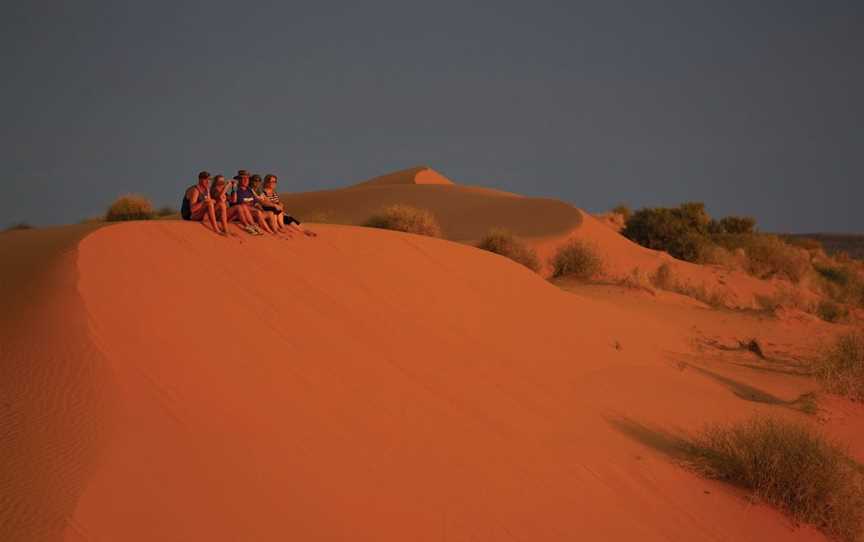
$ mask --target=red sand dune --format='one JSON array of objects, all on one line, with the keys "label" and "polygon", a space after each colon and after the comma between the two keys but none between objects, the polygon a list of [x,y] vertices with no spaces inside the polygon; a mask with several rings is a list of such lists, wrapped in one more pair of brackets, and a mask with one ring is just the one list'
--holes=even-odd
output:
[{"label": "red sand dune", "polygon": [[465,242],[476,242],[492,228],[504,227],[524,237],[543,237],[563,234],[578,226],[581,220],[580,213],[570,204],[550,198],[531,198],[491,189],[454,184],[433,170],[420,168],[395,173],[342,189],[281,195],[287,208],[300,219],[342,224],[362,224],[383,207],[395,204],[407,204],[432,211],[440,222],[445,238]]},{"label": "red sand dune", "polygon": [[666,253],[641,247],[620,235],[620,215],[610,214],[595,217],[563,201],[546,198],[532,198],[485,188],[458,185],[426,166],[392,173],[341,189],[282,195],[287,207],[301,219],[341,224],[362,224],[375,212],[386,206],[399,203],[427,209],[433,212],[441,224],[445,238],[473,245],[492,228],[505,228],[522,238],[537,251],[543,266],[542,274],[547,277],[552,271],[549,260],[559,246],[571,238],[583,239],[595,245],[603,257],[606,279],[619,280],[638,272],[647,278],[665,263],[670,267],[678,282],[720,295],[725,306],[732,308],[761,308],[759,298],[769,298],[781,291],[792,292],[804,301],[814,302],[818,297],[804,288],[783,280],[763,281],[740,271],[714,266],[697,265],[674,259]]},{"label": "red sand dune", "polygon": [[[647,277],[654,273],[663,263],[667,265],[679,282],[697,287],[704,286],[707,292],[720,292],[726,301],[725,305],[732,308],[759,308],[758,296],[770,297],[781,288],[793,289],[794,285],[784,280],[760,280],[741,271],[728,269],[718,266],[699,265],[675,259],[667,253],[642,247],[626,238],[605,223],[584,211],[580,211],[582,218],[578,227],[564,234],[537,239],[529,239],[543,261],[548,261],[558,247],[571,237],[591,243],[597,250],[603,262],[604,272],[610,279],[622,279],[638,271]],[[812,295],[802,290],[801,295],[807,297]]]},{"label": "red sand dune", "polygon": [[387,174],[370,179],[352,186],[354,188],[388,185],[400,185],[404,184],[415,185],[433,184],[446,185],[450,185],[455,184],[444,176],[427,166],[420,166]]},{"label": "red sand dune", "polygon": [[[2,390],[14,392],[12,403],[2,406],[3,463],[15,467],[0,490],[0,521],[10,540],[419,540],[825,540],[811,528],[799,528],[768,506],[750,504],[738,490],[696,477],[666,456],[661,434],[761,412],[807,419],[784,403],[815,387],[813,381],[782,371],[766,371],[742,352],[717,348],[756,330],[779,365],[791,350],[802,354],[833,332],[833,327],[665,304],[612,287],[587,287],[567,293],[503,257],[451,242],[386,231],[342,226],[319,226],[319,239],[220,238],[191,223],[158,222],[115,225],[88,234],[76,229],[0,239],[6,276],[20,277],[24,287],[3,286],[21,315],[4,323]],[[735,394],[735,381],[763,389],[780,402],[754,402]],[[847,409],[829,425],[836,434],[852,434],[857,412]],[[7,270],[8,254],[28,253],[25,263]],[[864,449],[858,441],[852,450],[860,458]]]}]

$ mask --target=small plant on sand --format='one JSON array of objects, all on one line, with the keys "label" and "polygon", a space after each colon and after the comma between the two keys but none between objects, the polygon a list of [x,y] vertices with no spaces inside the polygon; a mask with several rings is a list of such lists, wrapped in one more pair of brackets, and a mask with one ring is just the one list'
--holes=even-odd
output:
[{"label": "small plant on sand", "polygon": [[146,198],[140,195],[132,194],[128,194],[120,197],[110,206],[105,216],[105,220],[110,221],[149,220],[154,218],[155,214],[151,202]]},{"label": "small plant on sand", "polygon": [[3,230],[4,231],[10,231],[27,230],[34,229],[29,223],[23,222],[19,222],[14,224],[13,224]]},{"label": "small plant on sand", "polygon": [[855,401],[864,402],[864,334],[859,332],[840,335],[834,344],[825,349],[814,368],[816,376],[821,380],[826,389],[830,392],[845,396]]},{"label": "small plant on sand", "polygon": [[663,263],[649,278],[650,282],[658,289],[674,292],[683,295],[696,299],[711,307],[717,308],[725,306],[729,301],[727,292],[716,288],[712,290],[707,287],[705,283],[700,284],[696,284],[680,281],[674,273],[668,263]]},{"label": "small plant on sand", "polygon": [[591,243],[580,239],[571,239],[559,247],[550,262],[553,269],[552,278],[572,277],[584,280],[588,280],[596,277],[602,273],[603,268],[602,261],[595,246]]},{"label": "small plant on sand", "polygon": [[797,520],[813,524],[837,538],[850,542],[859,540],[864,526],[864,480],[860,468],[841,448],[807,425],[769,418],[757,418],[726,426],[716,425],[708,428],[693,440],[691,452],[696,468],[708,476],[748,488],[759,498],[781,508]]},{"label": "small plant on sand", "polygon": [[816,311],[818,316],[823,320],[830,323],[835,323],[844,320],[848,317],[848,309],[844,306],[831,300],[822,300],[818,305]]},{"label": "small plant on sand", "polygon": [[664,263],[659,266],[655,272],[650,278],[651,282],[658,288],[665,290],[672,290],[677,285],[677,281],[668,263]]},{"label": "small plant on sand", "polygon": [[492,229],[483,238],[478,244],[478,248],[504,256],[536,272],[540,270],[540,264],[535,250],[528,245],[523,241],[515,236],[509,231],[505,229]]},{"label": "small plant on sand", "polygon": [[628,205],[624,204],[620,204],[612,209],[612,212],[618,214],[622,216],[625,223],[632,215],[632,209]]},{"label": "small plant on sand", "polygon": [[815,270],[822,281],[822,290],[834,301],[856,305],[864,306],[864,274],[849,263],[836,263],[832,265],[814,265]]},{"label": "small plant on sand", "polygon": [[386,207],[371,217],[363,226],[400,231],[433,237],[442,237],[442,232],[436,218],[430,211],[401,204],[397,204]]},{"label": "small plant on sand", "polygon": [[618,281],[620,285],[629,289],[645,291],[653,295],[656,295],[649,276],[638,267],[635,267],[630,273]]}]

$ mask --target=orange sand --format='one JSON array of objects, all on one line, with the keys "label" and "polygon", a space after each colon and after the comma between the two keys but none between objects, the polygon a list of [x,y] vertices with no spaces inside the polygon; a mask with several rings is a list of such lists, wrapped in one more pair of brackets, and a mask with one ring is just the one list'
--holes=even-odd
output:
[{"label": "orange sand", "polygon": [[[839,398],[823,397],[818,418],[795,409],[799,397],[819,387],[801,374],[818,346],[844,327],[804,319],[708,309],[676,294],[646,292],[607,285],[552,284],[509,260],[462,244],[376,229],[317,224],[319,239],[219,238],[197,224],[161,221],[85,229],[78,227],[0,235],[2,291],[11,308],[2,326],[0,438],[4,469],[0,493],[0,540],[349,540],[353,541],[494,540],[826,540],[818,531],[794,524],[769,506],[750,503],[741,490],[700,478],[675,464],[663,432],[694,431],[707,422],[740,419],[759,412],[816,422],[864,461],[863,409]],[[544,234],[533,237],[540,249],[555,237],[585,236],[598,244],[613,271],[655,266],[669,258],[634,245],[578,210],[576,222],[550,235],[570,219],[534,215]],[[469,197],[471,188],[407,184],[418,199]],[[767,361],[738,348],[738,340],[761,340]],[[693,266],[692,273],[713,276],[719,271]],[[477,226],[456,221],[450,227],[468,232]],[[531,198],[494,196],[523,203]]]}]

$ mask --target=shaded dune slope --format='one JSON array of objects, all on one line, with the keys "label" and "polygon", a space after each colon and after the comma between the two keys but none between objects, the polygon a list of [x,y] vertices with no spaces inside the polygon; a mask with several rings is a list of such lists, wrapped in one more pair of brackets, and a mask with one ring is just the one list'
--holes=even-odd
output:
[{"label": "shaded dune slope", "polygon": [[7,541],[41,541],[60,540],[72,517],[86,479],[91,473],[101,447],[100,437],[107,422],[105,407],[110,403],[106,385],[107,366],[90,338],[87,314],[77,291],[76,246],[79,240],[95,229],[91,226],[72,227],[0,233],[0,295],[4,309],[0,318],[0,476],[0,539]]},{"label": "shaded dune slope", "polygon": [[460,241],[477,241],[493,227],[506,228],[523,237],[543,237],[562,234],[578,226],[580,222],[580,213],[568,203],[549,198],[531,198],[485,188],[456,185],[432,170],[422,168],[388,175],[342,189],[282,195],[286,208],[299,219],[344,224],[362,224],[383,207],[395,204],[405,204],[429,210],[435,214],[442,227],[444,238]]},{"label": "shaded dune slope", "polygon": [[385,175],[342,189],[282,195],[288,210],[303,220],[356,225],[364,223],[374,213],[389,205],[406,204],[432,211],[440,223],[445,238],[473,245],[492,228],[505,228],[522,238],[537,251],[544,277],[552,273],[550,259],[561,245],[571,238],[586,240],[597,246],[603,259],[605,276],[612,280],[624,279],[637,271],[647,277],[664,264],[668,265],[681,285],[704,291],[726,306],[736,308],[759,308],[759,298],[770,298],[780,289],[789,290],[792,285],[757,279],[742,272],[694,264],[675,259],[664,252],[647,249],[625,238],[604,218],[597,218],[565,202],[549,198],[531,198],[484,188],[457,185],[428,167],[418,167]]},{"label": "shaded dune slope", "polygon": [[91,476],[66,533],[69,540],[533,540],[822,540],[810,530],[793,530],[772,510],[747,504],[734,490],[698,479],[648,451],[616,428],[610,420],[647,419],[684,427],[727,416],[740,401],[698,373],[673,370],[661,353],[687,342],[658,321],[629,322],[622,310],[561,291],[511,261],[467,246],[394,232],[339,226],[322,226],[319,240],[221,239],[192,224],[166,222],[112,226],[93,233],[78,245],[79,288],[91,321],[92,338],[109,364],[118,401],[108,409],[116,422],[104,430],[98,470]]}]

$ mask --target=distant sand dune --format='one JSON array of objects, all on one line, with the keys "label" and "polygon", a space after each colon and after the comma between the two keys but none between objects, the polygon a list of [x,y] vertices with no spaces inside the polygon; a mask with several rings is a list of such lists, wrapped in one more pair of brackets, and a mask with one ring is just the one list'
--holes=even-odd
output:
[{"label": "distant sand dune", "polygon": [[415,184],[420,185],[427,184],[450,185],[454,184],[453,182],[434,170],[425,165],[416,167],[387,174],[370,179],[352,186],[351,188],[358,188],[374,186],[384,186],[408,184]]},{"label": "distant sand dune", "polygon": [[343,189],[282,195],[286,208],[302,220],[360,225],[383,207],[394,204],[406,204],[430,210],[435,214],[441,224],[446,238],[461,241],[477,241],[492,227],[504,227],[523,237],[541,237],[563,233],[579,225],[581,216],[574,207],[562,201],[548,198],[529,198],[489,189],[449,184],[389,184],[376,182],[372,184]]}]

